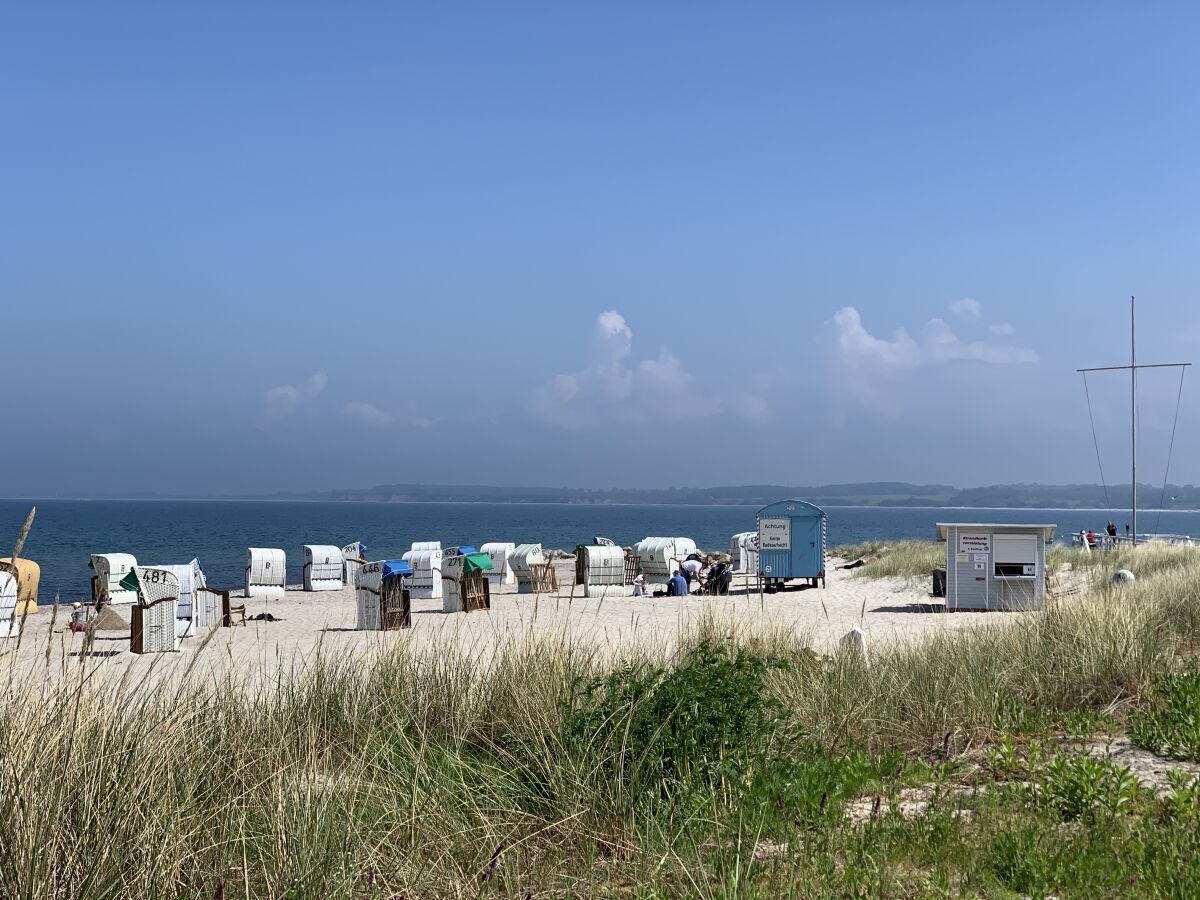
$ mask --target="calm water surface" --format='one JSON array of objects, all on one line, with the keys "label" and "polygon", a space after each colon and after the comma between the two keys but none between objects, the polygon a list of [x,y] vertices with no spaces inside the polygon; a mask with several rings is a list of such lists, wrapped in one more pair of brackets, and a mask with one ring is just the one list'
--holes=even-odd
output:
[{"label": "calm water surface", "polygon": [[[355,540],[365,542],[371,559],[398,558],[415,540],[441,540],[444,546],[477,545],[490,541],[540,542],[549,547],[571,548],[600,534],[626,545],[650,535],[684,535],[708,549],[726,548],[732,533],[754,529],[755,507],[599,506],[544,504],[285,503],[252,501],[0,501],[0,555],[8,555],[31,504],[36,503],[39,511],[24,553],[42,566],[42,592],[48,601],[59,591],[64,602],[89,595],[89,558],[93,552],[131,552],[141,564],[183,563],[198,556],[212,584],[226,588],[241,585],[248,546],[281,547],[287,552],[289,582],[299,582],[304,543],[344,545]],[[877,539],[932,539],[937,521],[1041,522],[1058,524],[1062,532],[1102,527],[1110,516],[1106,511],[1049,510],[828,507],[830,545]],[[1200,535],[1200,512],[1162,512],[1145,512],[1140,529]]]}]

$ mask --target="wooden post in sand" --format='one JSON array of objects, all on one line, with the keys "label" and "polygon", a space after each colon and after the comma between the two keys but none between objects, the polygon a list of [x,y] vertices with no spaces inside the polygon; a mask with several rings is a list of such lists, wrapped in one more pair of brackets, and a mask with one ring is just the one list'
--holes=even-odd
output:
[{"label": "wooden post in sand", "polygon": [[535,599],[535,607],[533,620],[536,621],[540,603],[540,583],[539,585],[535,579],[534,583]]}]

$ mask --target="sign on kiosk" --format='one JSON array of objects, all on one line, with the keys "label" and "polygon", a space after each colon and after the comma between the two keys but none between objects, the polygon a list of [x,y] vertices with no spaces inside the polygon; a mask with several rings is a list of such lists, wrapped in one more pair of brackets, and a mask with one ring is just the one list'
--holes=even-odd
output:
[{"label": "sign on kiosk", "polygon": [[960,533],[959,538],[959,552],[965,553],[990,554],[991,550],[991,535],[987,533]]},{"label": "sign on kiosk", "polygon": [[791,550],[791,518],[761,518],[760,523],[760,550]]}]

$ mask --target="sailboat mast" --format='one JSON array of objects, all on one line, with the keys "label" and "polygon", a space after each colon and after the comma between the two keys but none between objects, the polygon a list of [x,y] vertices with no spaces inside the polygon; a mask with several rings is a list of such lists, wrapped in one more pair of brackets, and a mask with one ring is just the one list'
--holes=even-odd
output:
[{"label": "sailboat mast", "polygon": [[[1131,513],[1132,540],[1135,546],[1138,540],[1137,521],[1137,433],[1138,427],[1137,404],[1137,374],[1139,369],[1148,368],[1179,368],[1184,370],[1193,364],[1189,362],[1149,364],[1138,364],[1136,354],[1136,330],[1135,297],[1130,297],[1130,323],[1131,357],[1130,364],[1126,366],[1112,366],[1084,368],[1076,370],[1084,375],[1086,392],[1087,384],[1086,379],[1087,373],[1130,370],[1131,382]],[[1097,459],[1099,462],[1099,448],[1097,444]],[[1182,379],[1179,390],[1182,397]],[[1178,417],[1178,402],[1175,416]],[[1093,418],[1093,438],[1095,427]],[[1091,412],[1089,400],[1089,416]],[[1103,468],[1101,474],[1103,478]]]},{"label": "sailboat mast", "polygon": [[1131,296],[1131,453],[1132,472],[1131,477],[1131,500],[1132,536],[1135,547],[1137,542],[1137,439],[1136,398],[1137,385],[1136,340],[1135,298]]}]

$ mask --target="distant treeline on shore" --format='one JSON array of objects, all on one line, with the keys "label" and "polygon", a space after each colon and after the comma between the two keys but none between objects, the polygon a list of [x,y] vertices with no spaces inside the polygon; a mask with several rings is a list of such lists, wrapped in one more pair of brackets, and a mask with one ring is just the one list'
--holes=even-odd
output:
[{"label": "distant treeline on shore", "polygon": [[[1130,486],[1072,485],[1011,484],[961,489],[946,485],[922,485],[899,482],[867,482],[808,486],[754,485],[699,488],[635,489],[576,489],[572,488],[394,484],[370,488],[279,494],[264,499],[357,502],[474,502],[519,503],[718,505],[765,505],[782,498],[795,497],[826,506],[890,506],[1054,508],[1124,508],[1130,504]],[[1168,485],[1164,494],[1162,485],[1138,484],[1139,498],[1144,508],[1158,507],[1161,496],[1164,509],[1200,509],[1200,488],[1190,485]]]}]

